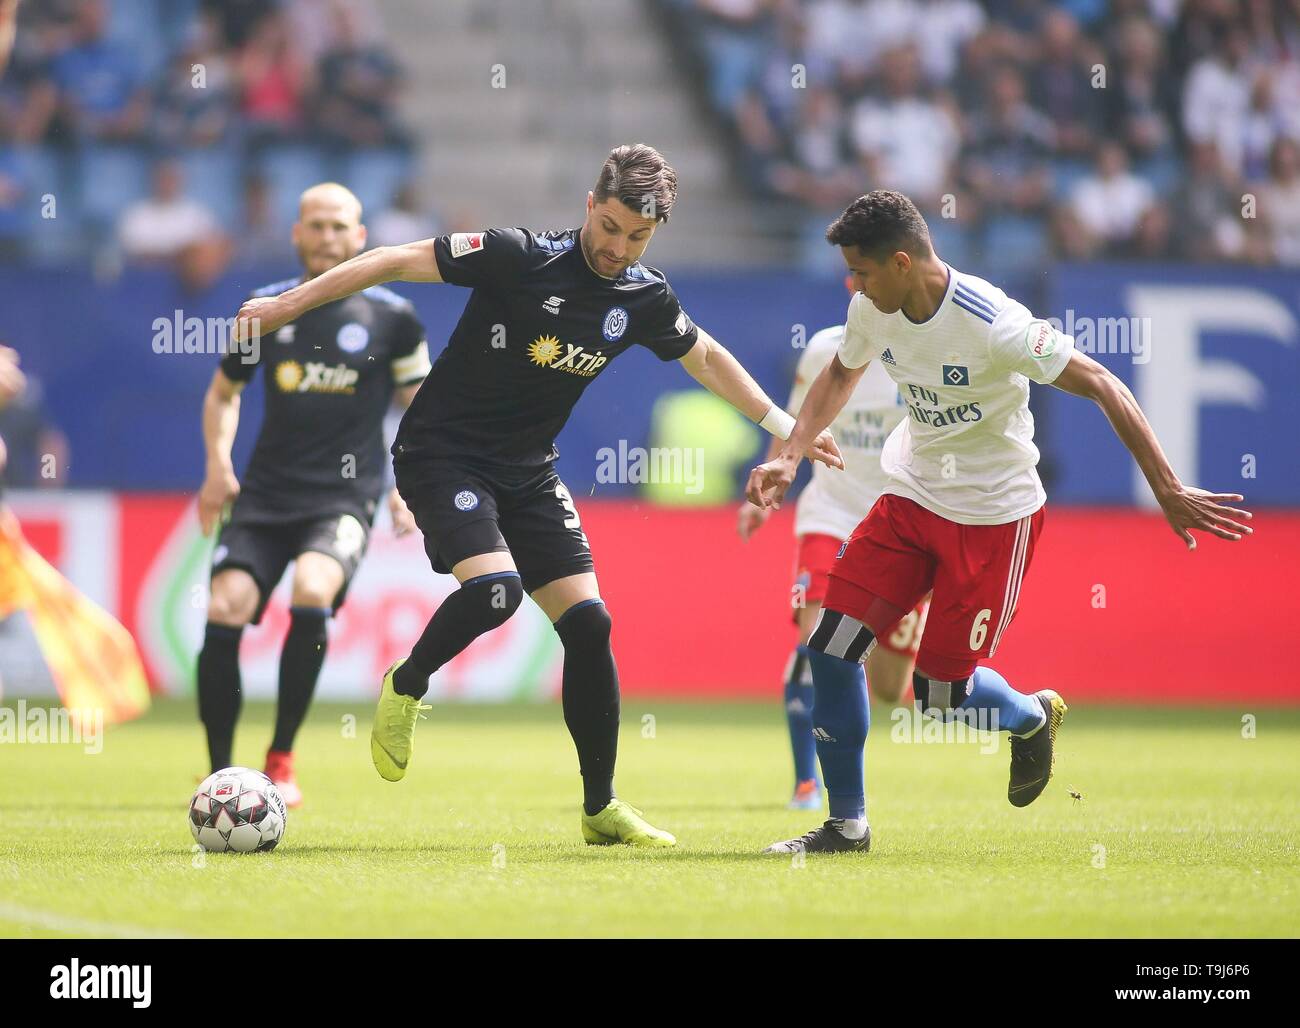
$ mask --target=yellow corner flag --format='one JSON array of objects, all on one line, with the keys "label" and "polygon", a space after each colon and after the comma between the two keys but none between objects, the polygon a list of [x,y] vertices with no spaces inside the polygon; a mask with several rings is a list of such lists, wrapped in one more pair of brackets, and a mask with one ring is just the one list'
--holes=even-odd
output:
[{"label": "yellow corner flag", "polygon": [[42,654],[65,707],[74,718],[91,711],[101,711],[104,723],[116,723],[139,716],[149,707],[150,695],[143,666],[134,640],[121,624],[81,593],[27,543],[12,512],[0,506],[0,621],[21,609],[29,619]]}]

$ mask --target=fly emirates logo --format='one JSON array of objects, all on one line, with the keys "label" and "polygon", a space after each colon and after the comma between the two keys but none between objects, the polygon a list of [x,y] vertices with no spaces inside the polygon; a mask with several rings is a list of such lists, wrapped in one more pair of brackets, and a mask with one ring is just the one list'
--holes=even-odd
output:
[{"label": "fly emirates logo", "polygon": [[957,424],[978,422],[984,416],[978,402],[965,403],[939,408],[940,400],[936,391],[908,383],[905,387],[906,391],[903,397],[912,420],[934,427],[940,428]]}]

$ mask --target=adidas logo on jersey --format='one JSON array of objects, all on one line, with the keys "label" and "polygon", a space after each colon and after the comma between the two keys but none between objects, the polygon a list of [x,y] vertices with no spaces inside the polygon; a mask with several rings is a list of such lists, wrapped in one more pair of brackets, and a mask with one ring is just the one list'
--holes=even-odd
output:
[{"label": "adidas logo on jersey", "polygon": [[818,741],[832,743],[837,740],[829,734],[826,730],[820,727],[815,727],[812,732],[813,737]]},{"label": "adidas logo on jersey", "polygon": [[881,359],[882,363],[897,366],[892,354],[888,348],[886,348],[881,355]]}]

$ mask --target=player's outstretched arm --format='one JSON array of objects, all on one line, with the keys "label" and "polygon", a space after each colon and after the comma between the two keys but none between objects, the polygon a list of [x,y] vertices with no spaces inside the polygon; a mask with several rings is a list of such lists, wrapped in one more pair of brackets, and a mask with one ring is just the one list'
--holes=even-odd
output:
[{"label": "player's outstretched arm", "polygon": [[[765,429],[782,438],[786,438],[794,420],[773,402],[727,349],[697,325],[698,339],[692,348],[678,361],[696,381]],[[824,431],[813,434],[799,452],[834,467],[843,468],[842,457],[830,433]]]},{"label": "player's outstretched arm", "polygon": [[[779,507],[794,480],[800,458],[811,440],[822,434],[847,403],[869,362],[852,369],[844,367],[837,353],[828,363],[811,385],[800,409],[798,418],[789,438],[776,457],[753,469],[747,485],[746,496],[751,503],[761,507]],[[844,467],[841,459],[834,467]]]},{"label": "player's outstretched arm", "polygon": [[233,467],[231,454],[238,427],[243,383],[233,381],[218,367],[203,401],[202,429],[206,456],[205,479],[198,496],[198,509],[203,535],[210,535],[220,518],[224,507],[238,496],[240,488]]},{"label": "player's outstretched arm", "polygon": [[434,238],[396,246],[378,247],[364,252],[303,283],[275,296],[254,298],[244,302],[236,318],[234,337],[238,342],[257,335],[267,335],[312,309],[389,281],[442,282],[434,251]]},{"label": "player's outstretched arm", "polygon": [[1197,548],[1191,529],[1208,532],[1221,538],[1234,541],[1252,533],[1252,528],[1239,522],[1252,519],[1251,513],[1224,504],[1244,500],[1241,494],[1217,494],[1181,483],[1168,461],[1153,431],[1128,387],[1106,368],[1085,354],[1075,351],[1066,367],[1052,384],[1066,392],[1091,399],[1101,407],[1118,436],[1136,460],[1172,528],[1185,542],[1189,550]]}]

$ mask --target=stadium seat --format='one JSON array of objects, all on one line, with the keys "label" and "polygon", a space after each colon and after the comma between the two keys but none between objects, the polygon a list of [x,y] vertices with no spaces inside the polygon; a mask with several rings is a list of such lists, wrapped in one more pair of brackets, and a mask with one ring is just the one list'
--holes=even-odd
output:
[{"label": "stadium seat", "polygon": [[1078,183],[1092,172],[1091,162],[1068,159],[1059,159],[1052,162],[1052,190],[1055,201],[1059,203],[1068,201]]},{"label": "stadium seat", "polygon": [[971,248],[968,230],[953,220],[931,215],[926,218],[934,249],[942,260],[957,268],[965,268],[971,264],[970,258]]},{"label": "stadium seat", "polygon": [[211,210],[220,223],[229,228],[238,222],[242,199],[241,162],[238,154],[226,149],[216,148],[187,150],[179,156],[184,172],[185,192],[187,196],[200,200]]},{"label": "stadium seat", "polygon": [[[13,159],[8,169],[15,174],[24,193],[13,213],[18,231],[26,237],[26,250],[31,259],[40,263],[53,263],[72,259],[81,244],[82,229],[80,205],[74,177],[70,172],[70,161],[59,149],[48,147],[14,147],[9,153]],[[43,217],[43,197],[49,194],[54,197],[53,218]]]},{"label": "stadium seat", "polygon": [[409,176],[412,160],[406,152],[395,149],[359,150],[336,161],[332,177],[348,186],[357,196],[367,214],[377,213],[390,205],[399,186]]},{"label": "stadium seat", "polygon": [[1154,157],[1138,163],[1134,168],[1135,172],[1148,181],[1158,195],[1169,196],[1176,190],[1183,174],[1183,167],[1176,153],[1170,152],[1164,155]]},{"label": "stadium seat", "polygon": [[286,227],[296,220],[298,198],[305,189],[328,178],[326,164],[318,147],[304,145],[277,145],[263,150],[255,161],[255,167],[267,183],[271,209],[278,223]]},{"label": "stadium seat", "polygon": [[98,235],[110,232],[127,206],[149,194],[150,159],[143,150],[131,147],[86,144],[76,157],[82,213],[88,230]]},{"label": "stadium seat", "polygon": [[990,271],[983,276],[993,281],[1024,274],[1042,265],[1048,257],[1048,239],[1046,227],[1041,221],[1033,218],[1005,215],[992,218],[986,224],[983,235],[983,263]]},{"label": "stadium seat", "polygon": [[[168,55],[168,41],[163,30],[162,10],[174,6],[186,6],[173,0],[162,3],[158,0],[114,0],[109,6],[108,38],[114,42],[129,48],[133,65],[137,74],[141,79],[152,81],[161,69]],[[174,11],[167,10],[168,22],[175,17]]]}]

